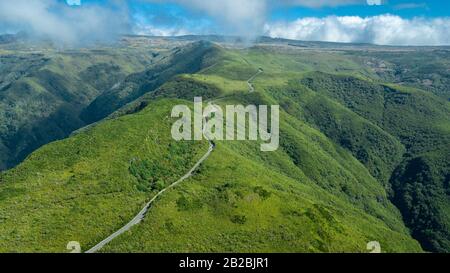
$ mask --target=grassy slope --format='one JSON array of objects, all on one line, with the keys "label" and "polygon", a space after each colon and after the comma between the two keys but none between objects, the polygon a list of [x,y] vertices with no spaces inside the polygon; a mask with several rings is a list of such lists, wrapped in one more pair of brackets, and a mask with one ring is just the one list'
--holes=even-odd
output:
[{"label": "grassy slope", "polygon": [[[389,201],[381,183],[372,178],[366,169],[347,152],[329,141],[323,135],[306,124],[285,113],[282,125],[282,150],[270,155],[260,153],[255,143],[231,142],[218,143],[217,149],[198,175],[172,192],[153,207],[144,223],[110,244],[104,251],[111,252],[143,251],[148,252],[230,251],[333,252],[347,251],[364,252],[367,241],[375,238],[383,242],[386,251],[415,251],[419,249],[417,244],[410,241],[397,210]],[[266,103],[264,96],[257,94],[249,95],[235,89],[237,79],[254,74],[255,68],[249,65],[243,67],[237,55],[225,61],[226,69],[219,66],[207,71],[207,75],[200,75],[193,77],[204,84],[215,83],[223,88],[221,94],[228,96],[219,103]],[[239,75],[230,75],[227,71],[235,71],[231,67],[236,64],[241,66]],[[162,87],[167,92],[178,89]],[[224,74],[231,79],[216,75]],[[181,88],[186,85],[179,83]]]},{"label": "grassy slope", "polygon": [[[321,94],[333,98],[357,114],[375,124],[400,141],[406,150],[401,161],[394,165],[386,165],[387,170],[397,169],[390,178],[390,182],[393,189],[392,199],[402,212],[406,222],[411,229],[415,238],[419,239],[426,250],[442,252],[450,251],[450,230],[448,226],[450,217],[449,186],[449,180],[450,166],[448,160],[450,141],[450,104],[446,101],[423,91],[390,84],[380,84],[359,79],[349,76],[316,73],[305,76],[301,82]],[[373,144],[381,140],[381,138],[369,141]]]},{"label": "grassy slope", "polygon": [[83,112],[81,116],[83,120],[89,123],[96,122],[106,117],[125,105],[137,99],[146,93],[154,90],[178,74],[187,73],[195,73],[211,65],[215,58],[221,54],[220,49],[211,43],[199,41],[180,48],[174,48],[167,57],[162,59],[149,68],[141,72],[132,74],[128,76],[115,88],[111,89],[97,97]]},{"label": "grassy slope", "polygon": [[175,190],[170,192],[153,207],[144,222],[110,244],[102,251],[109,252],[288,252],[365,252],[366,243],[375,239],[381,242],[385,251],[419,251],[420,247],[404,231],[394,231],[381,221],[353,207],[349,203],[326,192],[308,183],[306,177],[293,179],[238,153],[225,145],[219,145],[216,151],[201,169],[199,174]]},{"label": "grassy slope", "polygon": [[[322,173],[315,162],[301,162],[298,168],[283,150],[272,157],[259,154],[255,143],[222,143],[194,179],[195,183],[188,182],[162,198],[151,211],[145,223],[136,228],[142,235],[123,239],[130,248],[112,243],[110,251],[250,251],[314,252],[342,251],[363,252],[368,241],[376,239],[383,243],[385,251],[419,251],[419,245],[409,237],[396,212],[390,204],[376,201],[376,196],[385,198],[384,190],[351,155],[329,142],[318,132],[294,120],[282,124],[286,134],[294,134],[292,142],[309,160],[318,161],[329,160],[329,174]],[[138,113],[102,123],[67,140],[48,145],[36,152],[23,165],[2,175],[1,233],[4,238],[1,251],[63,251],[66,241],[77,240],[84,246],[90,246],[131,218],[151,192],[139,191],[139,180],[131,175],[130,168],[134,162],[146,160],[156,165],[151,177],[161,173],[169,175],[159,180],[174,181],[192,162],[190,146],[185,143],[172,143],[168,137],[170,121],[167,116],[174,102],[161,101],[150,105]],[[169,144],[179,146],[179,158],[167,160]],[[354,187],[359,200],[352,200],[351,191],[341,192],[340,186],[346,183]],[[360,179],[362,186],[355,180],[357,174],[368,179]],[[169,207],[160,213],[159,208],[168,202]],[[294,129],[291,125],[304,127],[301,132]],[[339,178],[344,171],[349,181]],[[159,228],[162,222],[167,229]],[[148,228],[147,223],[157,224]],[[154,219],[154,213],[162,217]],[[302,169],[309,171],[304,175]]]},{"label": "grassy slope", "polygon": [[57,52],[51,51],[38,54],[15,52],[0,57],[1,68],[0,75],[0,131],[0,169],[10,168],[20,162],[31,152],[42,145],[54,140],[66,137],[73,131],[85,125],[84,121],[79,118],[80,111],[99,95],[126,77],[130,73],[143,70],[145,65],[149,64],[152,58],[148,51],[132,51],[125,48],[112,48],[103,50],[86,50]]},{"label": "grassy slope", "polygon": [[[401,210],[409,227],[427,250],[440,252],[449,251],[449,204],[448,200],[449,176],[448,148],[450,144],[450,110],[448,102],[421,90],[390,84],[378,83],[379,75],[373,74],[374,70],[361,67],[358,71],[333,69],[338,63],[330,61],[327,66],[320,65],[320,60],[311,59],[314,67],[307,69],[314,72],[300,73],[282,73],[274,75],[263,75],[270,83],[259,82],[260,88],[267,91],[288,112],[318,128],[336,143],[347,149],[366,166],[373,176],[383,183],[391,194],[391,198]],[[412,69],[415,73],[420,70],[425,77],[436,72],[435,68],[424,73],[427,64],[445,65],[445,60],[437,60],[444,52],[427,52],[426,56],[419,57],[420,52],[413,53],[415,60],[422,57],[418,67],[412,66],[405,57],[406,53],[378,54],[378,57],[395,56],[397,65]],[[257,56],[253,63],[259,63],[267,55],[262,51],[253,53]],[[423,83],[414,85],[423,87]],[[295,62],[298,57],[291,57]],[[425,63],[422,58],[427,58]],[[324,71],[319,73],[314,70]],[[417,162],[422,162],[418,167]]]},{"label": "grassy slope", "polygon": [[[246,52],[228,51],[216,65],[205,70],[202,74],[181,76],[163,86],[155,93],[125,107],[120,113],[138,113],[127,116],[113,115],[113,119],[102,123],[67,140],[46,146],[31,156],[24,164],[2,176],[1,192],[5,201],[0,202],[1,211],[0,226],[4,244],[0,249],[6,251],[19,244],[19,250],[63,251],[66,241],[77,240],[84,246],[91,246],[130,219],[145,199],[151,196],[149,189],[160,186],[156,178],[161,173],[179,175],[192,159],[183,157],[187,144],[177,143],[184,147],[167,153],[164,146],[154,145],[144,154],[140,146],[146,136],[145,121],[154,123],[156,135],[148,141],[168,141],[169,127],[158,114],[169,109],[172,101],[154,103],[149,101],[158,96],[179,97],[190,99],[199,93],[208,97],[222,97],[221,102],[267,104],[283,102],[281,150],[267,155],[259,152],[257,143],[241,142],[218,143],[217,149],[207,161],[198,174],[157,201],[143,223],[111,243],[104,251],[255,251],[310,252],[347,251],[364,252],[367,241],[380,240],[385,251],[421,251],[418,243],[410,237],[398,211],[391,203],[385,190],[387,173],[403,151],[403,146],[390,132],[386,132],[376,121],[364,116],[329,94],[318,95],[305,87],[298,89],[298,82],[292,82],[308,75],[309,71],[322,70],[329,73],[342,72],[355,74],[359,77],[370,76],[370,72],[340,55],[306,54],[289,53],[277,55],[270,49],[256,48]],[[117,195],[123,198],[107,199],[100,195],[76,196],[72,200],[77,203],[55,202],[68,192],[76,195],[80,192],[101,192],[97,185],[100,180],[107,189],[119,189]],[[247,94],[246,81],[261,66],[266,72],[255,80],[256,94]],[[41,219],[56,219],[32,225],[29,209],[40,205]],[[173,165],[173,160],[166,161],[166,166],[155,166],[150,162],[159,162],[171,154],[179,153],[183,161]],[[29,185],[39,185],[42,190],[31,202],[21,202],[29,192]],[[341,145],[337,137],[342,132],[350,133],[352,147]],[[77,151],[104,155],[104,160],[77,156]],[[356,160],[359,150],[369,154],[365,166]],[[382,141],[366,148],[372,134],[381,137]],[[50,230],[56,239],[52,241],[35,230]],[[287,86],[296,92],[278,94],[277,89]],[[22,225],[13,225],[14,214],[18,215]],[[110,145],[122,156],[111,157]],[[60,165],[52,166],[61,155],[65,158]],[[64,212],[68,207],[82,211],[77,213]],[[76,183],[55,183],[72,179],[78,179]],[[79,149],[81,139],[89,149]],[[136,154],[141,158],[148,154],[147,160],[135,160]],[[330,118],[332,126],[322,122],[326,118]],[[319,106],[324,108],[324,113],[314,111]],[[318,114],[322,114],[323,119],[312,119]],[[96,207],[101,207],[102,211],[94,214]],[[334,126],[341,129],[337,132],[330,130]],[[370,165],[383,168],[378,172]],[[44,172],[41,179],[35,174]],[[383,153],[392,149],[390,156]],[[25,185],[16,181],[29,181]],[[98,142],[91,142],[89,135]]]},{"label": "grassy slope", "polygon": [[350,53],[349,56],[353,56],[355,60],[368,67],[382,79],[388,82],[393,82],[408,86],[416,87],[433,93],[447,100],[450,100],[450,92],[448,88],[450,81],[450,71],[448,68],[450,64],[450,52],[447,50],[431,50],[424,49],[416,51],[409,51],[411,50],[378,52],[377,51],[361,53]]},{"label": "grassy slope", "polygon": [[[123,117],[103,123],[68,139],[47,145],[35,152],[22,164],[10,171],[1,174],[0,183],[0,252],[26,251],[63,252],[68,241],[79,241],[84,248],[99,241],[130,220],[155,190],[178,179],[201,155],[207,148],[207,143],[175,143],[165,134],[170,133],[171,121],[170,117],[171,103],[162,101],[156,103],[137,114]],[[152,174],[154,181],[137,179],[145,175],[140,167],[143,162],[155,170]]]}]

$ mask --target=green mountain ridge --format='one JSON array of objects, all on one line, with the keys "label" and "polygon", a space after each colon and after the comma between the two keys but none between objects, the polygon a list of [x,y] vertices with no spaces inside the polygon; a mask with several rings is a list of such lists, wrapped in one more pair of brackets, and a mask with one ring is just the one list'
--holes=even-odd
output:
[{"label": "green mountain ridge", "polygon": [[[130,221],[146,202],[159,191],[182,176],[207,149],[207,142],[175,141],[170,138],[170,127],[175,120],[169,117],[172,106],[179,104],[192,105],[193,97],[199,96],[223,106],[229,104],[281,105],[281,130],[280,149],[272,153],[260,153],[258,141],[217,141],[215,150],[193,177],[159,197],[142,222],[106,246],[103,252],[367,252],[366,246],[369,241],[380,241],[383,252],[449,251],[449,156],[450,104],[432,91],[387,82],[374,69],[355,58],[356,52],[313,51],[295,47],[264,45],[241,49],[224,47],[208,42],[198,42],[170,50],[167,58],[150,68],[123,76],[120,86],[100,94],[83,111],[83,122],[101,121],[77,131],[66,139],[48,144],[34,152],[21,165],[0,174],[0,252],[64,252],[68,241],[79,241],[85,251]],[[115,66],[96,65],[90,69],[91,85],[102,89],[110,83],[98,76],[121,70]],[[252,81],[256,92],[250,93],[247,81],[260,67],[265,71]],[[58,83],[57,77],[50,82]]]},{"label": "green mountain ridge", "polygon": [[172,49],[174,52],[151,68],[144,71],[130,75],[116,86],[108,91],[99,96],[85,109],[81,115],[82,119],[89,123],[95,122],[104,118],[126,104],[133,101],[148,92],[152,91],[173,77],[179,74],[190,73],[195,73],[213,64],[214,59],[218,53],[218,48],[207,42],[199,41],[188,45],[184,47]]},{"label": "green mountain ridge", "polygon": [[120,50],[107,52],[96,51],[35,53],[19,52],[0,54],[0,61],[2,65],[0,71],[0,119],[1,123],[0,132],[0,142],[5,151],[0,154],[0,169],[10,168],[21,162],[30,152],[43,145],[52,141],[66,137],[73,131],[87,124],[79,116],[83,108],[87,105],[107,88],[111,88],[116,82],[122,80],[127,74],[140,69],[149,64],[151,60],[147,57],[139,56],[141,51],[127,53]]}]

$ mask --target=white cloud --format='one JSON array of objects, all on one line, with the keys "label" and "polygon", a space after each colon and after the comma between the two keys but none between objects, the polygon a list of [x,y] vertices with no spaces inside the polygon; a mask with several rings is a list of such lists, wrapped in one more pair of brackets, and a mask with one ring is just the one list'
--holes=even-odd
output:
[{"label": "white cloud", "polygon": [[267,19],[267,15],[270,10],[281,6],[300,6],[314,8],[329,6],[333,7],[347,5],[378,5],[383,3],[387,0],[146,0],[147,2],[166,3],[174,3],[182,5],[186,8],[206,14],[218,21],[225,33],[228,34],[254,37],[262,34],[263,27]]},{"label": "white cloud", "polygon": [[207,14],[219,22],[226,33],[231,34],[249,36],[254,36],[259,35],[263,27],[266,18],[267,8],[267,0],[170,0],[166,1],[160,0],[146,0],[149,2],[168,2],[180,4],[189,9]]},{"label": "white cloud", "polygon": [[157,36],[178,36],[194,34],[194,33],[186,29],[177,27],[159,27],[148,25],[138,24],[137,23],[133,29],[134,34],[140,35]]},{"label": "white cloud", "polygon": [[386,45],[450,45],[450,18],[443,18],[427,19],[423,18],[405,19],[398,16],[386,14],[384,15],[363,18],[356,16],[349,16],[341,17],[331,16],[323,18],[301,18],[292,22],[281,22],[269,23],[265,25],[265,32],[267,36],[301,40],[318,41],[341,42],[372,43]]},{"label": "white cloud", "polygon": [[[219,33],[237,35],[251,38],[263,34],[270,36],[294,39],[339,42],[363,42],[380,44],[403,45],[450,45],[450,18],[442,18],[428,19],[424,18],[406,19],[392,15],[383,15],[363,18],[356,16],[339,17],[333,16],[322,18],[302,18],[289,22],[267,22],[267,14],[272,8],[284,5],[292,5],[313,7],[349,5],[351,4],[384,3],[384,0],[230,0],[140,0],[140,1],[172,3],[180,4],[197,13],[206,14],[222,26],[218,28],[213,24],[193,26],[180,24],[170,27],[146,25],[142,22],[135,20],[133,29],[129,25],[129,15],[126,2],[121,0],[110,0],[107,7],[85,3],[81,4],[82,0],[66,0],[66,2],[57,0],[0,0],[0,24],[3,30],[26,30],[34,35],[41,37],[48,37],[58,42],[74,44],[114,38],[118,35],[132,31],[138,34],[165,36],[171,36],[191,34]],[[214,31],[219,29],[224,31]]]},{"label": "white cloud", "polygon": [[26,30],[31,34],[35,36],[49,38],[58,43],[71,44],[76,44],[99,40],[99,41],[111,39],[116,35],[127,32],[128,14],[125,7],[107,8],[94,5],[81,5],[74,8],[65,3],[54,0],[17,0],[13,1],[7,0],[0,0],[0,24],[8,29]]}]

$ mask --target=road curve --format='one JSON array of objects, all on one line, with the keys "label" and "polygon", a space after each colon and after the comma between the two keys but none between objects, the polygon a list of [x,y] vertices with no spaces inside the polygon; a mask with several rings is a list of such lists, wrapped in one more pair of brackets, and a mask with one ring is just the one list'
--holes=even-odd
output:
[{"label": "road curve", "polygon": [[154,196],[136,216],[127,224],[117,231],[112,234],[108,237],[86,252],[84,253],[95,253],[97,252],[110,242],[122,234],[129,230],[134,226],[140,223],[145,217],[152,205],[157,199],[159,197],[168,190],[176,186],[192,176],[195,170],[196,171],[204,161],[208,158],[215,148],[214,142],[208,140],[210,145],[208,150],[204,156],[196,163],[192,169],[177,181],[172,184],[159,192]]},{"label": "road curve", "polygon": [[[134,226],[140,223],[145,217],[154,202],[163,194],[168,190],[176,186],[192,176],[195,170],[196,171],[204,161],[208,158],[215,148],[214,142],[208,139],[205,133],[205,136],[209,142],[209,148],[205,155],[196,163],[192,169],[177,181],[173,183],[156,194],[145,206],[131,221],[120,229],[115,232],[92,248],[84,253],[95,253],[97,252],[110,242],[122,234],[130,230]],[[247,82],[251,94],[256,90],[255,89],[252,82],[259,74],[263,73],[263,69],[259,68],[257,73],[250,78]],[[209,102],[210,105],[213,102]]]},{"label": "road curve", "polygon": [[264,72],[262,68],[259,68],[257,73],[250,78],[247,82],[247,83],[249,87],[250,93],[253,93],[255,90],[254,85],[253,87],[252,81],[260,74]]}]

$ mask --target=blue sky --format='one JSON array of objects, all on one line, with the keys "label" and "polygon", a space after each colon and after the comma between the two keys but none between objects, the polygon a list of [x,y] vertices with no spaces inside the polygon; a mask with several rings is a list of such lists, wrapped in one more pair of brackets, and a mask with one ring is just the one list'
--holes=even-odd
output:
[{"label": "blue sky", "polygon": [[307,16],[322,17],[331,15],[344,16],[354,15],[359,16],[373,16],[388,13],[398,15],[404,18],[410,18],[418,16],[431,17],[441,17],[450,16],[450,1],[434,0],[423,1],[399,0],[391,0],[384,4],[371,6],[362,4],[363,5],[352,5],[332,7],[311,8],[299,7],[291,7],[279,8],[272,11],[271,18],[274,19],[294,19]]},{"label": "blue sky", "polygon": [[[450,17],[450,1],[436,0],[391,0],[385,1],[380,5],[369,5],[363,0],[359,1],[355,0],[355,4],[348,4],[338,5],[338,4],[313,7],[292,4],[293,5],[276,5],[272,4],[268,11],[268,20],[274,21],[279,20],[294,20],[303,17],[324,17],[332,15],[341,16],[374,16],[388,13],[400,16],[403,18],[424,17],[432,18],[439,17]],[[201,13],[189,8],[189,4],[184,5],[176,2],[184,2],[182,1],[153,1],[127,0],[132,14],[142,16],[140,17],[176,19],[172,21],[158,22],[169,26],[174,25],[180,22],[176,17],[183,20],[188,19],[194,26],[196,21],[202,22],[206,19],[210,21],[215,21],[207,14]],[[112,1],[102,0],[60,0],[70,2],[81,2],[84,4],[94,4],[107,5]]]},{"label": "blue sky", "polygon": [[[383,44],[416,45],[450,45],[450,1],[430,0],[172,0],[168,1],[160,0],[26,0],[5,1],[0,0],[0,32],[9,32],[22,30],[68,42],[104,38],[111,38],[115,35],[130,33],[150,35],[218,34],[246,36],[250,38],[262,35],[294,39],[342,42],[365,42]],[[368,2],[377,3],[369,6]]]},{"label": "blue sky", "polygon": [[[211,0],[207,1],[185,0],[161,1],[127,1],[132,22],[135,26],[133,31],[139,34],[168,35],[197,34],[224,34],[248,36],[265,35],[297,39],[351,42],[396,43],[403,44],[400,40],[387,37],[374,37],[372,33],[383,31],[379,29],[368,29],[366,34],[360,33],[354,37],[326,34],[332,26],[328,27],[317,27],[322,24],[334,25],[334,21],[328,22],[323,18],[355,16],[374,20],[360,24],[381,24],[376,21],[377,16],[393,15],[398,17],[380,18],[381,21],[395,21],[400,17],[404,24],[409,24],[404,44],[426,44],[427,39],[434,44],[445,44],[449,42],[444,38],[435,36],[442,35],[443,27],[434,27],[432,20],[450,17],[450,1],[428,0],[297,0],[241,0],[237,1],[229,0]],[[426,31],[427,28],[438,28],[433,30],[434,36],[422,41],[415,41],[413,36],[421,36],[421,31]],[[299,28],[298,24],[302,25],[304,21],[297,22],[301,19],[310,17],[323,20],[308,23],[311,29]],[[339,21],[340,32],[355,31],[348,27],[348,22]],[[83,3],[87,4],[91,3],[104,4],[108,2],[103,0],[84,0]],[[320,30],[325,33],[316,33],[306,36],[300,33]],[[411,28],[418,27],[422,24],[426,26],[414,34]],[[298,28],[299,34],[287,30],[283,33],[281,28],[294,29]],[[423,24],[417,19],[426,20]],[[222,4],[218,2],[228,2],[231,4]],[[368,1],[372,1],[374,5],[369,5]],[[242,12],[247,7],[249,12]],[[393,31],[390,27],[385,31]],[[265,3],[262,9],[260,3]],[[298,22],[297,27],[292,23]],[[388,22],[384,22],[387,28]]]},{"label": "blue sky", "polygon": [[[317,7],[307,7],[299,5],[279,5],[270,10],[270,19],[295,19],[299,17],[312,16],[324,16],[333,15],[344,16],[348,15],[371,16],[388,13],[395,14],[406,18],[410,18],[415,16],[438,17],[443,17],[450,16],[450,1],[436,0],[389,0],[380,5],[374,5],[370,6],[362,1],[358,1],[354,4]],[[151,1],[127,0],[133,12],[144,12],[151,16],[158,15],[162,15],[174,13],[188,17],[194,15],[185,5],[173,3],[178,1]],[[96,4],[107,5],[112,1],[102,0],[60,0],[70,3]]]}]

